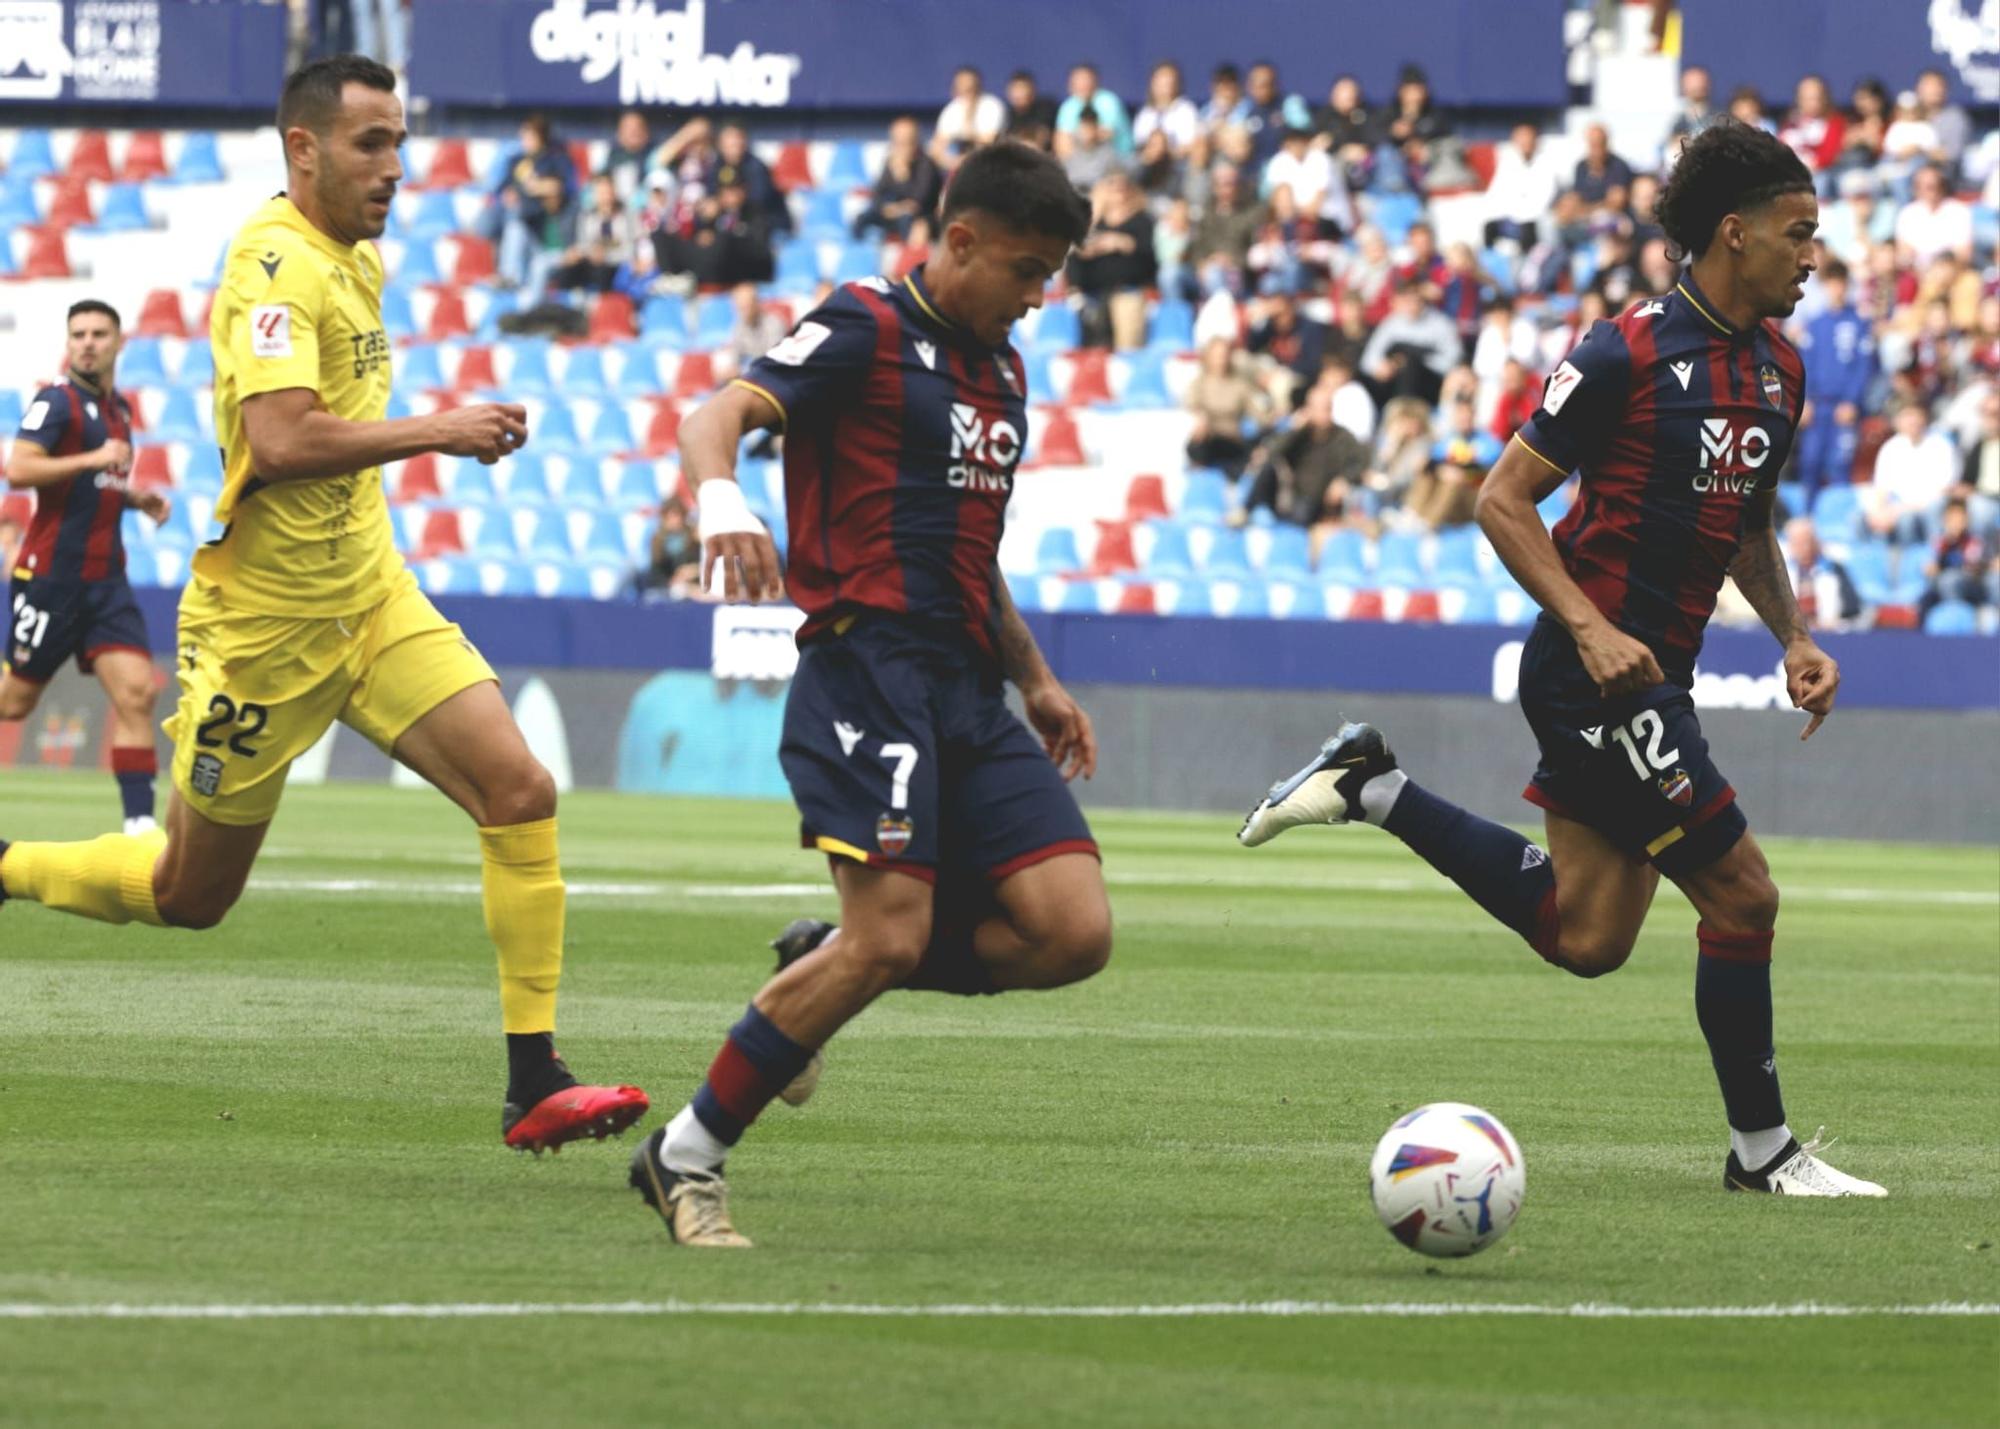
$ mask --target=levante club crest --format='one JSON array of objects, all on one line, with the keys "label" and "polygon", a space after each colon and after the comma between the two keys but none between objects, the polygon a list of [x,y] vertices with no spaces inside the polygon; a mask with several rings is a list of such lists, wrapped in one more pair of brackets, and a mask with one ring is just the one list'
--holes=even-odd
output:
[{"label": "levante club crest", "polygon": [[913,834],[913,823],[907,818],[899,818],[885,812],[877,821],[877,842],[882,852],[891,857],[897,857],[904,853],[910,845]]},{"label": "levante club crest", "polygon": [[1658,786],[1663,796],[1678,806],[1684,807],[1690,804],[1694,790],[1693,780],[1685,769],[1677,768],[1670,774],[1661,776],[1658,781]]},{"label": "levante club crest", "polygon": [[1783,399],[1783,387],[1779,371],[1773,364],[1765,363],[1759,367],[1759,379],[1762,391],[1770,405],[1776,409],[1782,409]]}]

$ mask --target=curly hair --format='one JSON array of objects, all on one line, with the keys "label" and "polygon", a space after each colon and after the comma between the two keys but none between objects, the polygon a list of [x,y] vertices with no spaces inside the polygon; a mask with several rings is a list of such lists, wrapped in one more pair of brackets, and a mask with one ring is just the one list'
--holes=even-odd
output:
[{"label": "curly hair", "polygon": [[1723,117],[1687,138],[1658,198],[1657,216],[1669,239],[1669,256],[1677,263],[1706,251],[1722,218],[1729,214],[1750,211],[1786,193],[1813,193],[1813,176],[1791,147],[1762,129]]}]

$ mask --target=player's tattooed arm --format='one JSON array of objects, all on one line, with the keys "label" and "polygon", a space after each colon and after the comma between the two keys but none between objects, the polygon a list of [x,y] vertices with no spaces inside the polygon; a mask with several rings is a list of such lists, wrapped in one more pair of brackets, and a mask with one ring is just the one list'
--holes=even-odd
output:
[{"label": "player's tattooed arm", "polygon": [[1088,715],[1055,678],[1030,630],[1014,604],[1003,577],[996,571],[993,582],[998,615],[997,644],[1003,672],[1020,690],[1028,720],[1042,739],[1046,750],[1068,780],[1080,773],[1087,779],[1093,775],[1098,757],[1094,729]]},{"label": "player's tattooed arm", "polygon": [[1785,565],[1773,517],[1775,493],[1767,490],[1752,497],[1745,514],[1743,538],[1729,571],[1734,582],[1760,618],[1785,648],[1784,663],[1788,693],[1795,707],[1807,711],[1811,717],[1800,738],[1810,738],[1831,712],[1838,692],[1839,670],[1837,662],[1813,641],[1799,608]]}]

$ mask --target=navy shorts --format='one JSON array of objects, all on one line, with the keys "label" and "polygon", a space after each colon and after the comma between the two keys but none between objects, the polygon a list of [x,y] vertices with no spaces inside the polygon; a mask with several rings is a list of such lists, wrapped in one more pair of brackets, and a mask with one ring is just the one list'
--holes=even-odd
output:
[{"label": "navy shorts", "polygon": [[150,657],[147,628],[128,582],[123,577],[87,582],[44,578],[14,579],[5,647],[6,667],[16,677],[34,684],[47,684],[66,660],[74,657],[81,672],[91,673],[96,656],[109,650],[128,649]]},{"label": "navy shorts", "polygon": [[842,634],[830,634],[803,647],[785,711],[780,760],[801,815],[803,846],[873,866],[893,868],[931,882],[982,879],[989,884],[1058,854],[1098,850],[1073,795],[1038,740],[1007,706],[998,674],[964,641],[890,618],[863,615]]},{"label": "navy shorts", "polygon": [[1523,796],[1534,804],[1592,827],[1640,860],[1649,860],[1669,878],[1693,873],[1723,857],[1748,829],[1730,784],[1713,762],[1688,691],[1670,683],[1608,701],[1601,697],[1566,630],[1545,619],[1538,621],[1523,651],[1519,682],[1520,702],[1540,746],[1540,763]]}]

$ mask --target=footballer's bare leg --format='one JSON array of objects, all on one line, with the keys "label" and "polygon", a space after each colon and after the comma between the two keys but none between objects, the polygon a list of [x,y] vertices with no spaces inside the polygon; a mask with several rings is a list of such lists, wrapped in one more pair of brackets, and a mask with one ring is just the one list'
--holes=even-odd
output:
[{"label": "footballer's bare leg", "polygon": [[1064,853],[1014,872],[993,889],[1004,917],[983,922],[973,935],[973,950],[999,990],[1048,989],[1082,981],[1102,970],[1109,960],[1113,938],[1112,915],[1099,860],[1089,853]]},{"label": "footballer's bare leg", "polygon": [[202,931],[219,925],[241,897],[269,828],[269,821],[240,826],[214,822],[187,804],[177,791],[170,797],[166,824],[167,840],[154,866],[153,888],[156,905],[166,925]]},{"label": "footballer's bare leg", "polygon": [[8,671],[0,673],[0,722],[12,722],[26,719],[38,706],[44,687]]},{"label": "footballer's bare leg", "polygon": [[566,899],[559,863],[556,824],[557,791],[552,777],[530,751],[496,684],[482,680],[446,698],[396,739],[393,755],[464,808],[479,828],[485,922],[497,953],[509,1072],[501,1125],[507,1145],[540,1152],[586,1136],[600,1139],[623,1131],[644,1114],[650,1102],[635,1085],[580,1086],[554,1048],[555,1009],[562,965]]},{"label": "footballer's bare leg", "polygon": [[836,866],[834,877],[841,901],[841,930],[812,952],[779,971],[756,996],[752,1004],[792,1041],[816,1049],[885,992],[906,980],[922,959],[931,937],[933,890],[929,882],[896,870],[872,868],[843,861]]},{"label": "footballer's bare leg", "polygon": [[120,789],[125,833],[132,835],[148,834],[156,827],[154,782],[157,774],[154,715],[158,676],[149,654],[122,648],[99,652],[93,660],[94,671],[104,689],[111,709],[111,764]]},{"label": "footballer's bare leg", "polygon": [[1540,950],[1550,961],[1582,977],[1596,977],[1615,970],[1627,961],[1655,896],[1661,876],[1651,864],[1635,859],[1591,826],[1548,810],[1545,814],[1546,841],[1555,876],[1556,904],[1559,918],[1553,948]]}]

